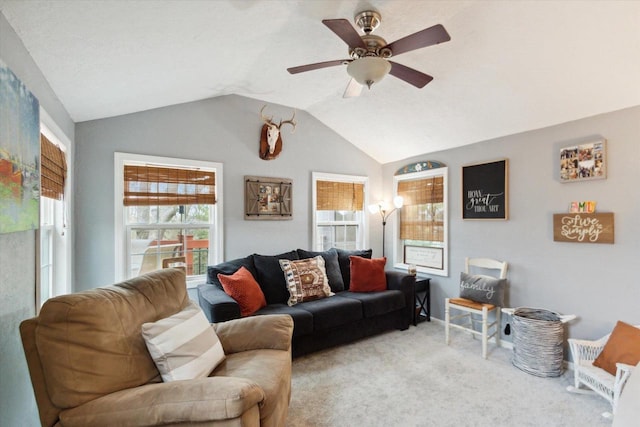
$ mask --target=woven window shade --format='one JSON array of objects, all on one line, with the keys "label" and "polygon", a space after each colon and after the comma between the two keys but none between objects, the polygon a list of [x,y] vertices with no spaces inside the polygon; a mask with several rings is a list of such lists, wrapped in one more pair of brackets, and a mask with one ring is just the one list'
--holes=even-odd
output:
[{"label": "woven window shade", "polygon": [[58,146],[54,144],[43,135],[41,133],[41,196],[57,200],[64,200],[64,190],[67,172],[67,167],[65,154]]},{"label": "woven window shade", "polygon": [[431,178],[409,181],[402,181],[398,183],[398,195],[403,197],[403,207],[400,213],[400,239],[427,241],[436,241],[440,242],[444,241],[444,227],[443,222],[435,219],[435,204],[444,202],[443,193],[443,177],[435,177]]},{"label": "woven window shade", "polygon": [[216,204],[215,189],[215,172],[208,171],[148,166],[124,165],[124,206],[176,205],[203,204]]},{"label": "woven window shade", "polygon": [[398,195],[403,197],[403,206],[412,205],[419,205],[429,203],[439,203],[443,201],[443,177],[437,177],[408,181],[400,181],[398,184]]},{"label": "woven window shade", "polygon": [[361,211],[364,207],[364,184],[358,183],[337,182],[329,181],[316,181],[316,210],[323,210]]}]

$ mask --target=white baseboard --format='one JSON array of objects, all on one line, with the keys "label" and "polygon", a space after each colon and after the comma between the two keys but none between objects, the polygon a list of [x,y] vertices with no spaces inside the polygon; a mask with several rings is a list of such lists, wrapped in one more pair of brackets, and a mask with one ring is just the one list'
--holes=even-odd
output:
[{"label": "white baseboard", "polygon": [[[513,351],[513,343],[510,341],[500,340],[500,347],[508,349]],[[567,370],[573,371],[574,367],[572,362],[563,359],[563,367]],[[445,322],[442,320],[437,318],[431,317],[431,323],[438,324],[444,328]],[[495,344],[495,338],[493,337],[489,339],[489,343],[490,342]]]}]

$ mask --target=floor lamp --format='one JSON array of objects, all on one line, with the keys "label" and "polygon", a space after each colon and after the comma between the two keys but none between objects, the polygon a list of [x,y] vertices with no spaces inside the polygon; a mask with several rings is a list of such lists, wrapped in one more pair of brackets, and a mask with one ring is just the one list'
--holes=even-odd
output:
[{"label": "floor lamp", "polygon": [[372,214],[379,213],[382,219],[383,232],[382,239],[382,256],[385,257],[385,232],[386,222],[388,218],[393,212],[402,207],[403,203],[403,198],[400,196],[396,196],[393,200],[394,209],[389,210],[390,207],[387,202],[383,201],[377,202],[379,203],[369,205],[368,209]]}]

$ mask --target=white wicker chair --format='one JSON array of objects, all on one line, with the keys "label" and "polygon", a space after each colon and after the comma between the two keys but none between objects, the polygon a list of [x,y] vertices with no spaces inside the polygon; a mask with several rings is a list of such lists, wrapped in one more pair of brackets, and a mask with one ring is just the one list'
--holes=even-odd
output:
[{"label": "white wicker chair", "polygon": [[[589,393],[594,392],[605,398],[612,405],[612,412],[604,412],[602,415],[607,418],[611,418],[615,413],[619,397],[623,390],[625,384],[635,367],[621,363],[616,363],[617,371],[615,376],[604,370],[593,365],[593,363],[603,349],[609,338],[609,334],[597,340],[593,341],[574,339],[568,339],[573,360],[574,376],[574,386],[568,386],[567,390],[572,392],[581,393]],[[589,390],[579,388],[582,385],[586,386]],[[640,328],[640,324],[635,326]]]}]

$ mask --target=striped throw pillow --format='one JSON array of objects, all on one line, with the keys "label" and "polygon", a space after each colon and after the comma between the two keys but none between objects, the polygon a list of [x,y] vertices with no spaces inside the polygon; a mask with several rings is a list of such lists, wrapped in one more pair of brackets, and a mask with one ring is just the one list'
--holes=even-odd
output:
[{"label": "striped throw pillow", "polygon": [[161,375],[164,382],[199,378],[208,376],[225,357],[222,346],[214,330],[198,305],[191,301],[183,310],[167,318],[151,323],[143,323],[142,328],[142,333],[149,351]]}]

